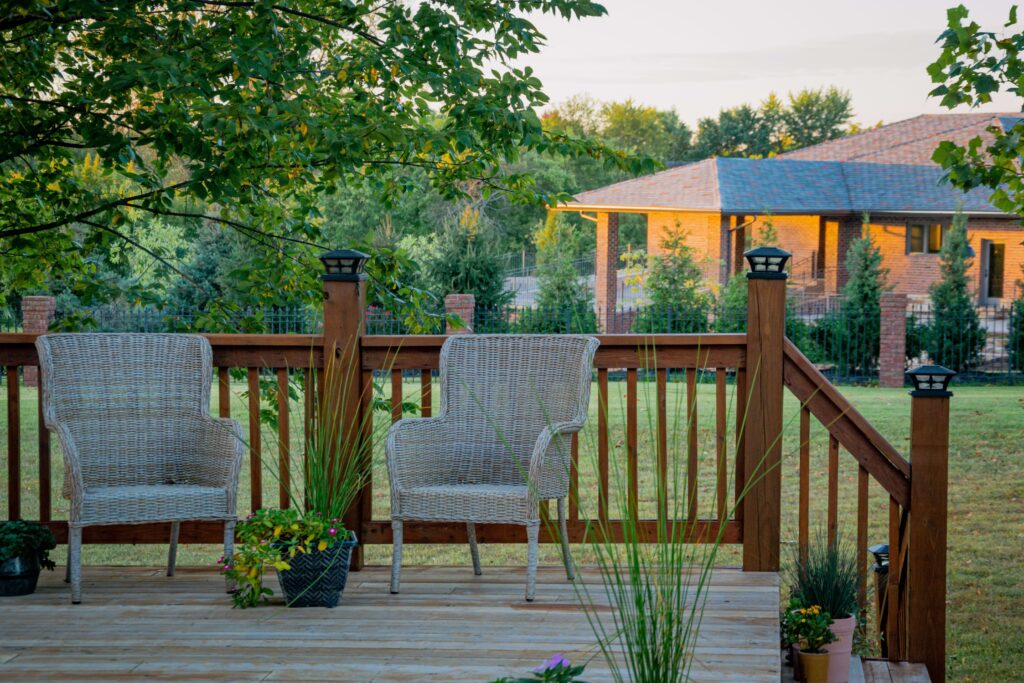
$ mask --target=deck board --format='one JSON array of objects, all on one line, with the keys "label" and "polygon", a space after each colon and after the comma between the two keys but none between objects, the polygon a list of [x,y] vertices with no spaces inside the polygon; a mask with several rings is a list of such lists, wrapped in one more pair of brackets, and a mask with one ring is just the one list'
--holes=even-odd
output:
[{"label": "deck board", "polygon": [[[540,568],[535,603],[522,601],[525,576],[520,568],[487,568],[480,578],[464,567],[410,567],[404,570],[401,595],[388,594],[388,569],[374,566],[351,575],[341,606],[334,610],[284,608],[280,598],[253,610],[232,610],[220,577],[213,570],[181,568],[173,579],[154,568],[84,567],[83,605],[72,606],[60,571],[43,575],[37,594],[0,602],[0,680],[326,680],[362,683],[461,681],[485,683],[499,676],[522,675],[555,652],[580,662],[594,655],[596,642],[572,588],[559,568]],[[777,574],[744,573],[735,569],[720,569],[714,574],[692,672],[695,681],[780,681]],[[592,683],[612,680],[604,662],[598,657],[588,666],[586,679]],[[581,572],[595,600],[602,601],[598,574],[588,569]]]}]

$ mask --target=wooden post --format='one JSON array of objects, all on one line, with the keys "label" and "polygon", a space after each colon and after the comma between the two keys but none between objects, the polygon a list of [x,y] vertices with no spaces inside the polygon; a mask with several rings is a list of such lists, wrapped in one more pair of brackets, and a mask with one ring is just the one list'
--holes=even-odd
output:
[{"label": "wooden post", "polygon": [[743,567],[745,571],[778,571],[780,563],[781,491],[781,450],[783,383],[782,373],[785,331],[786,261],[791,254],[780,249],[763,247],[746,252],[745,256],[753,265],[748,274],[747,369],[747,402],[746,406],[744,467],[747,489],[743,502]]},{"label": "wooden post", "polygon": [[[323,313],[324,317],[323,349],[325,366],[324,383],[336,395],[329,404],[340,408],[335,415],[325,416],[321,419],[339,420],[342,437],[342,452],[348,454],[358,453],[358,441],[363,438],[363,420],[371,418],[362,414],[361,338],[365,332],[366,274],[360,271],[368,255],[350,250],[336,250],[320,256],[327,270],[322,277],[324,294]],[[368,495],[367,487],[359,494],[344,519],[345,527],[359,536],[363,536],[363,498]],[[352,571],[359,571],[363,565],[362,547],[358,546],[353,550],[351,565]]]},{"label": "wooden post", "polygon": [[946,586],[948,460],[950,393],[947,389],[925,388],[937,386],[921,382],[923,374],[931,378],[944,377],[947,384],[951,375],[934,374],[933,367],[910,371],[916,389],[912,391],[910,452],[911,466],[911,501],[909,519],[909,562],[907,578],[908,594],[907,656],[910,661],[926,664],[931,682],[941,683],[945,681]]}]

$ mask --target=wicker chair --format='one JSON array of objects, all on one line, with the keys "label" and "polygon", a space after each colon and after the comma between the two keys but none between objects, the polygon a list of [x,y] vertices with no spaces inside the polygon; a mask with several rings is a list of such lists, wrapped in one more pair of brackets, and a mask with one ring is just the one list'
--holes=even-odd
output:
[{"label": "wicker chair", "polygon": [[400,420],[391,427],[386,443],[394,540],[391,593],[399,592],[404,521],[465,522],[475,574],[481,573],[475,530],[476,523],[512,523],[526,526],[528,549],[526,600],[534,599],[540,518],[539,501],[557,499],[563,558],[569,580],[573,578],[565,518],[565,500],[568,494],[571,435],[583,427],[588,409],[593,357],[599,341],[585,336],[460,335],[449,338],[442,347],[440,364],[441,412],[436,418]]},{"label": "wicker chair", "polygon": [[57,434],[65,461],[64,496],[70,499],[68,574],[74,604],[81,602],[81,545],[84,526],[171,522],[167,575],[174,576],[179,523],[188,520],[223,521],[226,557],[232,552],[236,512],[237,482],[245,448],[238,422],[208,416],[212,371],[210,344],[201,336],[162,334],[88,334],[44,334],[36,342],[43,379],[43,409],[46,427]]}]

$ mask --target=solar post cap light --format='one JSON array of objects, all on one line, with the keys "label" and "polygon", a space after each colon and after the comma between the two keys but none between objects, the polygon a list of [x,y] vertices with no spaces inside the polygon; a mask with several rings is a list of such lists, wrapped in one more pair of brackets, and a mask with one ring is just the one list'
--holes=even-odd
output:
[{"label": "solar post cap light", "polygon": [[364,265],[369,258],[367,254],[351,249],[340,249],[324,253],[319,258],[324,266],[325,272],[321,279],[332,281],[357,281],[366,279],[366,275],[363,271]]},{"label": "solar post cap light", "polygon": [[760,247],[746,251],[744,254],[749,266],[748,278],[763,279],[784,279],[788,276],[785,270],[786,264],[791,256],[790,252],[774,247]]},{"label": "solar post cap light", "polygon": [[910,378],[913,388],[911,396],[934,397],[948,397],[952,395],[948,388],[950,381],[957,373],[944,367],[936,365],[926,365],[907,371],[906,375]]}]

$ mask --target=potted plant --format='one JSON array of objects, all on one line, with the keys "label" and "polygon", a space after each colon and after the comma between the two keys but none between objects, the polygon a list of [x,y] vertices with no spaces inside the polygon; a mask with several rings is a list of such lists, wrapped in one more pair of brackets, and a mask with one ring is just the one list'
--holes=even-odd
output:
[{"label": "potted plant", "polygon": [[802,679],[805,683],[831,683],[829,664],[831,657],[830,653],[824,649],[826,645],[835,641],[835,636],[830,627],[833,622],[829,614],[816,605],[808,607],[798,607],[790,610],[790,633],[800,647],[799,656]]},{"label": "potted plant", "polygon": [[306,433],[301,491],[288,490],[290,508],[257,510],[235,528],[239,544],[231,557],[220,559],[222,570],[235,585],[232,595],[235,606],[243,608],[256,606],[274,592],[263,584],[264,572],[272,567],[276,570],[287,605],[291,607],[336,607],[346,583],[352,551],[357,542],[354,531],[345,528],[342,520],[356,499],[367,478],[377,431],[364,430],[359,423],[343,430],[338,416],[345,415],[345,400],[360,400],[341,390],[348,378],[334,372],[334,359],[329,357],[324,374],[324,385]]},{"label": "potted plant", "polygon": [[56,542],[49,528],[38,523],[19,520],[0,521],[0,596],[17,596],[30,594],[35,591],[41,568],[54,569],[55,565],[49,557],[49,551],[56,547]]},{"label": "potted plant", "polygon": [[780,631],[782,648],[787,651],[786,663],[793,668],[793,681],[803,681],[800,665],[799,653],[801,649],[798,635],[796,631],[796,623],[799,616],[798,611],[803,606],[796,598],[791,598],[788,607],[783,610],[780,619]]},{"label": "potted plant", "polygon": [[808,547],[806,558],[795,557],[790,577],[792,598],[801,606],[817,605],[834,619],[831,629],[837,638],[825,648],[831,655],[829,674],[829,683],[848,683],[850,662],[859,609],[857,598],[858,572],[856,553],[837,538],[831,543],[820,536]]}]

